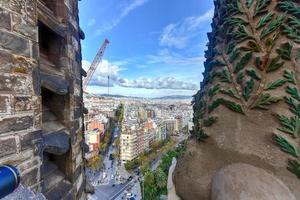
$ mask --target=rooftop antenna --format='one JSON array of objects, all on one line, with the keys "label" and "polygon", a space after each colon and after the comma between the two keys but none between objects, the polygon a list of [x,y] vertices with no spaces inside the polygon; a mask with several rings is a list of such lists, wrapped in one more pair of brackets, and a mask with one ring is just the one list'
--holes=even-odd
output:
[{"label": "rooftop antenna", "polygon": [[[108,77],[108,83],[107,87],[108,97],[110,94],[110,90],[109,92],[110,88],[110,65],[108,62],[108,74],[107,79]],[[110,60],[110,49],[108,45],[108,60]]]}]

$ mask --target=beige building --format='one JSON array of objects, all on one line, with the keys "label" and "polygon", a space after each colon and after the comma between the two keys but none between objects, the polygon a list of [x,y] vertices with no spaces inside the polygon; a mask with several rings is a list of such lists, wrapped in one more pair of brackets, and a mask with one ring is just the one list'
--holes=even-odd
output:
[{"label": "beige building", "polygon": [[134,159],[138,156],[137,139],[138,139],[137,134],[136,128],[137,127],[133,126],[129,128],[125,128],[125,130],[122,130],[122,132],[120,138],[120,145],[121,155],[120,155],[122,163],[125,163]]}]

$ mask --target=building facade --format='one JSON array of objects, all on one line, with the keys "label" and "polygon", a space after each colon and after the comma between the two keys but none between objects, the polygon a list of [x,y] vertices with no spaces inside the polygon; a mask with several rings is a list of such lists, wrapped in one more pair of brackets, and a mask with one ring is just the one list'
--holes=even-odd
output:
[{"label": "building facade", "polygon": [[86,195],[84,189],[87,182],[84,173],[83,150],[83,125],[82,76],[85,72],[81,69],[81,51],[80,40],[85,37],[79,26],[78,7],[78,0],[0,0],[0,7],[0,144],[0,164],[9,164],[17,166],[21,174],[21,184],[35,191],[41,192],[49,199],[85,199]]},{"label": "building facade", "polygon": [[120,155],[122,163],[127,163],[125,162],[130,161],[136,158],[138,155],[137,138],[138,140],[137,133],[135,127],[131,127],[128,129],[122,130],[122,132],[120,138]]}]

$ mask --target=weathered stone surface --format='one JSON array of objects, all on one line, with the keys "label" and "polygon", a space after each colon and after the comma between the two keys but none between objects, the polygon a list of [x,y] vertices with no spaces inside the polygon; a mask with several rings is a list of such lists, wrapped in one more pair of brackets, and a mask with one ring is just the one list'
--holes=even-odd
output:
[{"label": "weathered stone surface", "polygon": [[25,36],[34,41],[37,41],[37,27],[31,23],[27,22],[24,18],[19,15],[14,14],[12,18],[12,30],[21,34]]},{"label": "weathered stone surface", "polygon": [[32,132],[31,132],[27,134],[20,136],[21,149],[23,152],[23,150],[32,148],[36,143],[41,142],[42,142],[42,131],[40,130]]},{"label": "weathered stone surface", "polygon": [[85,192],[87,193],[94,194],[95,192],[95,187],[87,180],[86,179]]},{"label": "weathered stone surface", "polygon": [[19,117],[14,117],[0,118],[0,134],[3,133],[14,131],[26,130],[27,129],[31,128],[33,125],[33,117],[31,116],[23,116]]},{"label": "weathered stone surface", "polygon": [[1,8],[0,9],[0,27],[5,29],[10,30],[11,28],[11,20],[9,12]]},{"label": "weathered stone surface", "polygon": [[36,14],[36,0],[1,0],[0,2],[0,6],[6,8],[15,12],[19,14],[26,19],[30,20],[33,22],[35,22]]},{"label": "weathered stone surface", "polygon": [[30,55],[29,41],[22,38],[18,36],[8,32],[0,31],[0,47],[6,50],[8,50],[15,54],[24,56],[29,57]]},{"label": "weathered stone surface", "polygon": [[38,181],[38,175],[39,169],[37,168],[35,168],[29,172],[25,173],[27,174],[22,174],[21,183],[26,186],[29,187],[36,184]]},{"label": "weathered stone surface", "polygon": [[31,72],[34,65],[30,60],[26,58],[21,56],[13,55],[5,51],[0,50],[0,67],[1,65],[0,71],[2,72],[11,73],[28,74]]},{"label": "weathered stone surface", "polygon": [[0,90],[4,92],[11,92],[25,94],[30,94],[32,91],[32,84],[30,78],[31,77],[26,76],[11,74],[0,74]]},{"label": "weathered stone surface", "polygon": [[69,84],[66,80],[59,76],[47,74],[45,73],[41,73],[41,82],[42,86],[48,89],[53,92],[61,95],[65,95],[68,92]]},{"label": "weathered stone surface", "polygon": [[68,134],[63,131],[59,132],[55,132],[55,133],[48,134],[44,137],[45,145],[45,152],[51,153],[57,155],[61,155],[65,153],[69,150],[70,146],[70,142],[69,141],[70,139]]},{"label": "weathered stone surface", "polygon": [[38,166],[39,162],[37,158],[33,159],[32,159],[25,162],[19,165],[18,164],[18,168],[20,172],[21,173],[22,173],[27,170],[31,168],[35,168],[33,167]]},{"label": "weathered stone surface", "polygon": [[32,97],[24,96],[17,96],[15,97],[14,98],[14,109],[16,112],[21,111],[28,111],[32,109],[33,105],[36,102],[33,102],[33,98]]},{"label": "weathered stone surface", "polygon": [[76,107],[78,108],[75,108],[74,113],[74,119],[78,119],[78,118],[82,117],[82,113],[83,113],[81,108],[80,107]]},{"label": "weathered stone surface", "polygon": [[254,199],[265,200],[296,200],[295,196],[291,193],[287,186],[280,180],[276,177],[262,169],[247,164],[237,163],[225,167],[218,171],[213,178],[212,185],[212,195],[211,200],[250,200]]},{"label": "weathered stone surface", "polygon": [[6,156],[11,154],[16,153],[17,149],[16,142],[15,138],[4,139],[0,138],[0,157]]},{"label": "weathered stone surface", "polygon": [[5,113],[9,113],[11,109],[11,104],[10,97],[8,96],[0,96],[0,113],[5,114]]},{"label": "weathered stone surface", "polygon": [[13,66],[14,68],[13,62],[12,55],[2,50],[0,50],[0,67],[1,65],[0,70],[2,72],[8,72],[8,73],[12,72]]},{"label": "weathered stone surface", "polygon": [[72,177],[73,181],[71,182],[76,182],[76,181],[79,177],[82,172],[82,167],[80,166],[76,168]]}]

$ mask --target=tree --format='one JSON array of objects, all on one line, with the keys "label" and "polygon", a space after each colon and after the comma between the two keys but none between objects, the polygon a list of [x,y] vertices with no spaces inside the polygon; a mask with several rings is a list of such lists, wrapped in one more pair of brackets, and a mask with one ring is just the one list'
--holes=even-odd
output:
[{"label": "tree", "polygon": [[[236,158],[235,162],[245,162],[249,153],[257,159],[249,161],[254,165],[263,164],[273,166],[272,172],[279,177],[283,177],[286,182],[291,186],[294,178],[300,177],[299,139],[300,123],[300,85],[299,81],[300,51],[300,1],[294,0],[215,0],[215,12],[212,24],[212,32],[208,34],[209,43],[208,49],[205,53],[204,72],[204,78],[201,84],[201,89],[195,94],[192,102],[194,113],[193,121],[194,125],[193,136],[195,140],[202,141],[196,147],[202,156],[202,161],[193,159],[186,159],[182,167],[177,167],[177,171],[181,169],[190,170],[197,170],[191,167],[196,162],[199,166],[197,174],[206,173],[205,167],[200,163],[205,163],[205,159],[222,158],[223,166],[228,165],[225,161],[231,159],[225,156],[230,155]],[[210,182],[195,176],[202,182],[203,190],[208,191]],[[288,177],[282,169],[287,169],[296,176]],[[191,181],[183,176],[178,176],[178,182]],[[198,196],[197,199],[207,199],[208,193],[203,196]],[[210,168],[217,170],[217,166],[211,164]],[[296,187],[290,186],[293,192],[297,191]],[[209,152],[204,150],[213,145]],[[273,156],[271,161],[267,155]],[[184,199],[188,198],[181,194]],[[284,157],[286,162],[282,162]],[[191,160],[189,164],[186,160]]]},{"label": "tree", "polygon": [[167,176],[164,171],[160,168],[158,168],[155,172],[155,180],[157,187],[161,190],[165,189],[167,185]]}]

